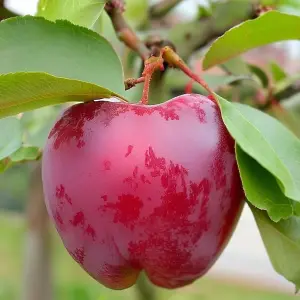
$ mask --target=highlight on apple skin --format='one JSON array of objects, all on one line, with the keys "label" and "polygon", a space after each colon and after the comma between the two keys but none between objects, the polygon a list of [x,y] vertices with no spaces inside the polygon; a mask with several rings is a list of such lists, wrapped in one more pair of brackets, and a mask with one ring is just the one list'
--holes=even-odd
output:
[{"label": "highlight on apple skin", "polygon": [[132,104],[119,102],[102,101],[77,104],[67,109],[57,121],[50,134],[44,150],[42,175],[47,209],[68,252],[92,277],[107,287],[114,289],[124,289],[134,285],[142,269],[155,285],[166,288],[177,288],[191,283],[205,274],[215,262],[227,244],[234,230],[244,204],[244,195],[235,158],[234,141],[225,128],[217,105],[207,97],[195,94],[185,94],[157,105]]}]

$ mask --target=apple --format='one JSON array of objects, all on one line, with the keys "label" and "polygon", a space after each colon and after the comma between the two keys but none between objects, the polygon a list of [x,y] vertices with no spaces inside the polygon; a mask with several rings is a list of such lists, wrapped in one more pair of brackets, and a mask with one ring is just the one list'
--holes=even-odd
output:
[{"label": "apple", "polygon": [[155,285],[166,288],[177,288],[191,283],[207,272],[218,258],[231,237],[243,207],[244,195],[235,158],[234,141],[223,124],[218,106],[209,98],[195,94],[184,94],[158,105],[131,104],[121,102],[99,101],[77,104],[67,109],[58,120],[50,133],[44,150],[42,176],[47,209],[68,252],[92,277],[107,287],[114,289],[124,289],[134,285],[141,271],[145,271],[148,277]]}]

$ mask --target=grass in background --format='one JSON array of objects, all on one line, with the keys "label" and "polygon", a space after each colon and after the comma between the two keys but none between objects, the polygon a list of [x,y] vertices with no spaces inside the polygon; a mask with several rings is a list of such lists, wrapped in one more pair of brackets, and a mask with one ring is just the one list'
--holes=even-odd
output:
[{"label": "grass in background", "polygon": [[[137,300],[137,294],[134,288],[121,291],[113,291],[103,287],[87,275],[71,258],[67,253],[55,232],[53,233],[53,264],[55,295],[55,300],[120,300],[122,299]],[[25,222],[19,215],[0,213],[0,236],[1,240],[0,247],[0,300],[15,300],[20,299],[23,261],[23,252],[25,240]],[[225,282],[208,277],[204,277],[193,284],[187,287],[174,291],[170,291],[162,289],[156,289],[158,300],[214,300],[218,299],[225,300],[285,300],[292,299],[294,295],[287,295],[276,292],[266,291]]]}]

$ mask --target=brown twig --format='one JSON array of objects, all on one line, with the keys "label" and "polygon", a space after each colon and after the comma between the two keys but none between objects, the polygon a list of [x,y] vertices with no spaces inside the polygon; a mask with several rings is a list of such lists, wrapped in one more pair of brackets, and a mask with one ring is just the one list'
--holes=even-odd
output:
[{"label": "brown twig", "polygon": [[125,83],[125,90],[128,90],[134,87],[136,86],[134,85],[141,83],[145,81],[145,77],[141,77],[136,79],[134,78],[130,78],[126,79],[124,83]]},{"label": "brown twig", "polygon": [[258,16],[259,16],[269,11],[274,10],[275,6],[275,4],[273,8],[273,6],[269,6],[258,4],[254,7],[256,7],[256,11],[255,11],[257,15]]},{"label": "brown twig", "polygon": [[181,2],[184,0],[163,0],[151,6],[149,10],[149,14],[151,19],[155,19],[164,17],[167,13],[168,13],[176,6]]},{"label": "brown twig", "polygon": [[212,16],[178,24],[174,26],[166,32],[166,38],[172,41],[176,47],[176,51],[184,60],[188,60],[190,56],[196,51],[202,48],[234,26],[239,24],[245,21],[256,17],[256,6],[246,1],[229,1],[223,2],[216,3]]},{"label": "brown twig", "polygon": [[110,0],[105,4],[105,9],[107,13],[110,18],[116,33],[119,39],[127,46],[138,53],[141,58],[145,60],[149,57],[150,53],[149,49],[145,45],[138,37],[135,33],[130,27],[127,23],[123,16],[123,14],[125,7],[124,0]]}]

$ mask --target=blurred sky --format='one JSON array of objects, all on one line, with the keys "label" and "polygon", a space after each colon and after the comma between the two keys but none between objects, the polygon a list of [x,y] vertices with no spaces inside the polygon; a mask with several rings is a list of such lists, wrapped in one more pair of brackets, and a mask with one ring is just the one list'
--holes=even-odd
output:
[{"label": "blurred sky", "polygon": [[7,7],[11,9],[19,14],[34,14],[36,10],[38,0],[9,0],[5,3],[7,3]]},{"label": "blurred sky", "polygon": [[[35,13],[38,0],[8,0],[6,5],[14,11],[20,14],[33,14]],[[177,8],[177,10],[182,12],[183,11],[188,15],[192,15],[195,13],[197,4],[203,4],[207,3],[206,0],[185,0],[184,3],[180,4]],[[153,0],[150,2],[157,2],[160,0]],[[182,10],[182,7],[184,7],[184,10]],[[136,0],[134,1],[138,1],[140,0]]]}]

